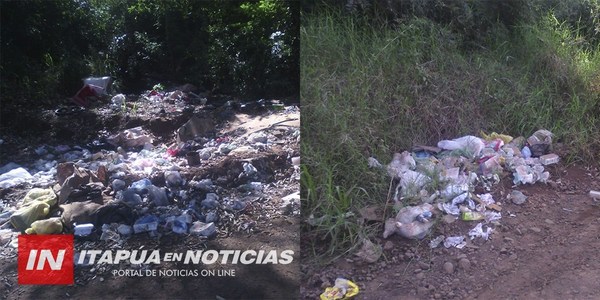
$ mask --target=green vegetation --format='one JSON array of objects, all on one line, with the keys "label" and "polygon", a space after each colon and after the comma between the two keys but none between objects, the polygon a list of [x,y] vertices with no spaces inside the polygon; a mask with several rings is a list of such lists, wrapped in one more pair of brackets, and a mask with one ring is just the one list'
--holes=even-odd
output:
[{"label": "green vegetation", "polygon": [[371,230],[359,221],[358,210],[371,204],[383,206],[389,196],[390,180],[382,170],[368,169],[367,158],[372,155],[384,163],[391,161],[393,154],[417,144],[434,145],[442,139],[494,131],[517,136],[528,135],[541,128],[549,129],[571,151],[567,161],[589,161],[600,157],[600,1],[551,2],[501,1],[437,1],[399,1],[401,7],[385,7],[382,1],[353,1],[353,14],[342,8],[310,6],[302,16],[301,37],[301,92],[302,106],[303,211],[308,221],[304,227],[306,246],[315,249],[315,255],[347,252],[360,245],[356,241]]},{"label": "green vegetation", "polygon": [[4,105],[13,104],[52,107],[73,95],[82,85],[81,79],[90,76],[113,76],[123,92],[135,92],[152,87],[157,82],[176,84],[190,83],[214,92],[249,98],[294,96],[298,94],[299,3],[269,0],[240,1],[82,0],[56,1],[34,0],[30,1],[1,1],[1,24],[2,53],[0,63],[2,101]]}]

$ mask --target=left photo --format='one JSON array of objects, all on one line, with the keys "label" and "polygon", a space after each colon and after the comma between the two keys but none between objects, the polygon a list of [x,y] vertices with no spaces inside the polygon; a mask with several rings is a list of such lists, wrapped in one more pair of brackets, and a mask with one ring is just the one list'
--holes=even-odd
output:
[{"label": "left photo", "polygon": [[0,98],[0,275],[3,297],[10,299],[295,299],[299,297],[300,273],[300,200],[299,1],[200,1],[90,0],[44,1],[1,1]]}]

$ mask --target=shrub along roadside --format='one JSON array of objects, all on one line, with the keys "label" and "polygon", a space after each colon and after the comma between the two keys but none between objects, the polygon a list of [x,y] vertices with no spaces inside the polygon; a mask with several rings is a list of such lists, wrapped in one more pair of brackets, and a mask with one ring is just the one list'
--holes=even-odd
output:
[{"label": "shrub along roadside", "polygon": [[598,158],[600,114],[600,50],[597,44],[582,46],[581,40],[586,38],[551,14],[543,15],[531,23],[520,23],[510,29],[499,23],[487,31],[482,45],[476,49],[461,47],[462,34],[424,18],[404,19],[392,28],[329,10],[320,10],[303,16],[301,32],[301,97],[303,105],[302,139],[303,171],[303,211],[308,221],[304,227],[306,247],[312,247],[314,255],[347,252],[360,245],[359,238],[379,230],[359,223],[358,209],[371,204],[384,205],[388,193],[389,179],[380,171],[367,168],[367,158],[374,155],[383,163],[389,162],[394,152],[419,144],[434,144],[441,139],[452,138],[467,134],[479,134],[480,130],[500,132],[517,136],[530,134],[541,127],[551,130],[570,151],[567,161],[587,161]]}]

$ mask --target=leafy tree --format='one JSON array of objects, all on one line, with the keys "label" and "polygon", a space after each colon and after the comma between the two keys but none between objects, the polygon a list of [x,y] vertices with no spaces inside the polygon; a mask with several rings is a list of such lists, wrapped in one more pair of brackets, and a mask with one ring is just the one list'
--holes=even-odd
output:
[{"label": "leafy tree", "polygon": [[287,2],[270,0],[238,1],[83,0],[57,1],[32,0],[1,2],[2,25],[1,30],[2,47],[0,65],[3,79],[1,83],[3,103],[40,104],[52,105],[75,93],[80,86],[82,77],[112,75],[125,92],[135,92],[153,85],[158,82],[171,83],[189,82],[217,92],[247,97],[285,96],[297,94],[299,89],[298,43],[299,5],[296,1]]}]

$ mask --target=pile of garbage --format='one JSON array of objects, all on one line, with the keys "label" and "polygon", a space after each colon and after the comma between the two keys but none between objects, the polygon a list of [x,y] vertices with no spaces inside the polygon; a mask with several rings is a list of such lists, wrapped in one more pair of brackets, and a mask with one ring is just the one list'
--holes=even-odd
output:
[{"label": "pile of garbage", "polygon": [[[399,181],[394,194],[395,205],[399,210],[395,218],[388,219],[385,223],[383,237],[387,238],[395,234],[411,239],[423,239],[430,230],[436,214],[440,214],[465,221],[481,221],[468,234],[471,239],[479,237],[487,240],[493,231],[492,225],[500,220],[502,208],[494,199],[490,193],[492,185],[499,183],[504,172],[509,172],[512,176],[514,185],[546,183],[551,176],[544,166],[557,163],[560,157],[551,152],[553,135],[549,130],[540,129],[527,139],[523,137],[514,138],[510,136],[496,133],[486,134],[482,132],[481,137],[466,136],[451,140],[440,141],[436,147],[422,146],[414,147],[411,152],[396,153],[386,168],[388,174]],[[430,246],[435,249],[442,241],[445,247],[463,248],[466,244],[464,236],[448,237],[441,236],[432,240]],[[520,191],[513,191],[508,197],[516,204],[524,203],[526,198]],[[369,158],[369,166],[374,167],[384,167],[374,158]],[[475,194],[476,188],[483,189],[484,193]],[[404,205],[410,203],[415,205]]]},{"label": "pile of garbage", "polygon": [[[12,162],[0,167],[0,188],[15,190],[26,188],[27,192],[17,204],[2,198],[0,210],[0,246],[10,245],[16,247],[18,233],[35,234],[73,233],[77,238],[85,240],[119,241],[137,234],[148,233],[152,238],[167,234],[194,235],[202,239],[229,235],[232,230],[251,231],[256,227],[256,220],[241,215],[256,211],[256,207],[272,197],[264,195],[275,188],[272,170],[268,170],[260,160],[276,146],[278,156],[284,155],[285,164],[293,175],[289,184],[299,184],[299,159],[298,153],[299,128],[295,126],[282,127],[274,134],[271,127],[253,132],[233,132],[217,135],[213,121],[195,114],[174,133],[174,138],[169,144],[161,143],[143,126],[126,129],[79,146],[60,145],[56,146],[44,145],[35,148],[36,161],[25,166]],[[198,101],[197,105],[204,105],[207,100],[191,93],[178,91],[166,93],[154,91],[143,96],[149,101]],[[293,193],[282,199],[279,209],[282,214],[299,214],[299,193]],[[209,169],[216,168],[228,157],[232,157],[237,167],[214,174]],[[125,106],[125,95],[117,95],[111,99],[112,110]],[[299,114],[297,106],[281,107],[277,114]],[[259,215],[267,212],[260,209]]]}]

